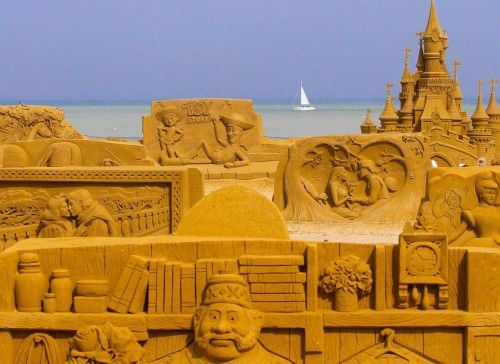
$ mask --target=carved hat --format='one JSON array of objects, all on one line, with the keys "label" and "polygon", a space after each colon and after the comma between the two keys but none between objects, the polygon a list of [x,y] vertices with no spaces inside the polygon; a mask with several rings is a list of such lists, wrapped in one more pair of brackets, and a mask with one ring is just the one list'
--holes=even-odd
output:
[{"label": "carved hat", "polygon": [[239,305],[246,308],[251,308],[251,301],[248,287],[243,277],[237,274],[222,273],[220,274],[214,274],[209,278],[203,294],[202,305],[207,306],[214,303],[229,303]]},{"label": "carved hat", "polygon": [[247,130],[253,127],[254,125],[246,121],[244,117],[240,114],[236,113],[233,113],[229,116],[220,116],[220,120],[226,127],[231,125],[235,125],[238,126],[244,130]]},{"label": "carved hat", "polygon": [[172,105],[168,105],[158,110],[155,114],[155,118],[159,120],[161,120],[164,115],[169,114],[173,114],[180,118],[179,111],[180,111],[177,107]]}]

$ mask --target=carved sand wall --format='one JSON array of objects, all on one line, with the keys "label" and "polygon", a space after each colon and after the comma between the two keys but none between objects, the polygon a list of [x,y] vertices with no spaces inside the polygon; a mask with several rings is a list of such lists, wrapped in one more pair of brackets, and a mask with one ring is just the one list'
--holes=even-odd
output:
[{"label": "carved sand wall", "polygon": [[418,134],[393,134],[389,135],[334,136],[309,138],[299,141],[290,148],[288,154],[281,159],[276,175],[274,201],[282,212],[286,220],[313,221],[335,221],[339,222],[353,220],[380,222],[385,221],[397,221],[414,218],[420,202],[424,194],[425,176],[429,157],[425,138]]},{"label": "carved sand wall", "polygon": [[[411,239],[404,255],[398,246],[388,245],[336,243],[312,243],[284,240],[161,236],[152,238],[96,238],[84,244],[81,238],[68,238],[49,241],[37,239],[24,241],[0,253],[0,260],[3,268],[0,281],[3,293],[0,299],[0,325],[3,329],[0,348],[5,358],[14,358],[31,334],[46,335],[56,341],[46,340],[47,351],[56,345],[60,360],[70,353],[84,352],[68,342],[81,329],[80,340],[102,330],[103,343],[91,341],[99,353],[104,345],[114,349],[117,345],[108,343],[112,331],[106,331],[106,322],[123,331],[122,340],[130,344],[119,346],[114,355],[130,355],[148,362],[167,363],[183,363],[186,357],[202,355],[202,341],[193,341],[202,326],[207,327],[205,312],[247,312],[250,322],[237,324],[261,327],[257,342],[250,344],[252,357],[239,353],[242,363],[266,362],[258,359],[271,357],[278,363],[338,363],[381,362],[450,363],[475,362],[494,363],[500,324],[498,295],[500,290],[496,268],[500,253],[497,249],[479,248],[446,248],[447,255],[435,260],[429,259],[428,237]],[[52,298],[48,293],[32,312],[19,310],[28,307],[34,292],[55,292],[55,298],[73,290],[74,300],[69,312],[43,313]],[[435,271],[447,271],[440,284],[447,288],[447,305],[441,305],[440,290],[431,281]],[[400,281],[416,276],[410,286],[407,308],[400,308]],[[356,302],[358,308],[338,311],[337,300]],[[67,270],[71,285],[64,286],[61,282],[61,270]],[[18,299],[27,283],[31,289],[28,297]],[[344,295],[353,291],[355,297],[347,300]],[[130,340],[126,330],[133,332],[135,340]],[[145,350],[139,351],[136,342]]]},{"label": "carved sand wall", "polygon": [[176,230],[181,218],[188,209],[203,196],[201,174],[197,170],[178,168],[127,168],[115,167],[90,169],[86,168],[54,169],[42,168],[0,169],[0,233],[3,249],[20,240],[32,237],[52,238],[74,236],[86,237],[99,236],[111,236],[124,237],[154,235],[171,233]]},{"label": "carved sand wall", "polygon": [[169,100],[153,101],[151,105],[151,114],[143,117],[143,141],[151,157],[157,162],[163,165],[196,164],[219,164],[229,168],[244,166],[253,161],[263,161],[278,160],[284,150],[283,147],[265,140],[263,134],[261,116],[254,112],[252,100],[232,99],[180,99],[178,100]]}]

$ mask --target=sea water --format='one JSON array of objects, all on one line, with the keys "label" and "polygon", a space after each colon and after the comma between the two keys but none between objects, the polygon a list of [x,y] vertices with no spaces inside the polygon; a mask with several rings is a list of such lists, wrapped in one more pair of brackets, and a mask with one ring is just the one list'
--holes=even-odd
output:
[{"label": "sea water", "polygon": [[[369,101],[359,100],[350,100],[348,101],[332,101],[315,103],[316,110],[310,111],[294,111],[292,103],[285,102],[254,102],[254,110],[261,114],[264,132],[267,137],[279,139],[293,137],[339,134],[355,134],[360,133],[360,126],[366,115],[367,108],[373,110],[372,119],[379,125],[378,116],[382,111],[385,104],[384,100]],[[150,103],[139,103],[137,104],[94,105],[82,105],[58,104],[64,111],[67,119],[84,135],[99,137],[122,137],[134,139],[142,139],[142,115],[150,115]],[[470,116],[476,106],[470,101],[464,104],[464,108]]]}]

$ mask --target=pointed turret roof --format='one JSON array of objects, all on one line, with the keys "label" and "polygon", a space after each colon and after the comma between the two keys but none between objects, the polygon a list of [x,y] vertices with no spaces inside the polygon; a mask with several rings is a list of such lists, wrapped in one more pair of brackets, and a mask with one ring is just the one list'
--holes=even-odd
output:
[{"label": "pointed turret roof", "polygon": [[428,37],[432,37],[434,28],[435,29],[437,29],[439,33],[438,32],[439,36],[444,38],[444,34],[441,27],[439,22],[435,5],[434,0],[431,0],[431,4],[430,8],[428,21],[427,26],[425,32],[425,36]]},{"label": "pointed turret roof", "polygon": [[370,126],[375,125],[371,117],[372,110],[368,109],[367,112],[366,117],[362,124],[364,126]]},{"label": "pointed turret roof", "polygon": [[499,81],[492,79],[491,82],[491,87],[490,98],[488,106],[486,110],[486,112],[489,116],[493,118],[495,115],[496,117],[500,116],[500,109],[497,104],[496,100],[495,89],[495,83]]},{"label": "pointed turret roof", "polygon": [[411,49],[407,48],[405,48],[405,61],[403,74],[400,83],[402,84],[406,84],[412,82],[412,76],[410,71],[408,62],[409,60],[409,54],[411,51]]},{"label": "pointed turret roof", "polygon": [[450,108],[449,106],[448,112],[451,118],[451,120],[459,121],[462,120],[462,116],[459,111],[457,107],[456,102],[454,98],[452,98],[450,104]]},{"label": "pointed turret roof", "polygon": [[489,116],[486,112],[484,108],[482,98],[481,87],[484,82],[480,81],[479,82],[478,94],[476,110],[474,112],[471,116],[471,121],[472,119],[473,124],[475,124],[482,121],[489,120]]},{"label": "pointed turret roof", "polygon": [[385,107],[379,118],[381,121],[388,120],[398,120],[399,118],[392,100],[392,95],[387,95],[386,98],[386,102]]},{"label": "pointed turret roof", "polygon": [[418,58],[417,62],[416,67],[418,71],[423,72],[425,68],[425,64],[423,52],[422,41],[420,41],[419,52]]}]

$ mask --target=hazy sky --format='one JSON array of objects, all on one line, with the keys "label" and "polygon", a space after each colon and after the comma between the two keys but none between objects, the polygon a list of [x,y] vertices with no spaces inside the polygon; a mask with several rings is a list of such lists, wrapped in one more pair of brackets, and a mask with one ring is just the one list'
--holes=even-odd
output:
[{"label": "hazy sky", "polygon": [[[299,82],[303,80],[310,99],[369,98],[383,98],[385,81],[400,82],[403,64],[403,49],[406,45],[413,49],[410,60],[413,71],[418,51],[418,42],[414,32],[425,29],[430,0],[205,0],[46,0],[16,1],[0,0],[2,15],[0,22],[0,101],[87,100],[145,100],[190,97],[227,97],[261,99],[295,98]],[[454,59],[461,60],[460,80],[464,97],[469,98],[476,96],[476,79],[500,78],[500,0],[435,0],[441,25],[449,34],[448,65]]]}]

